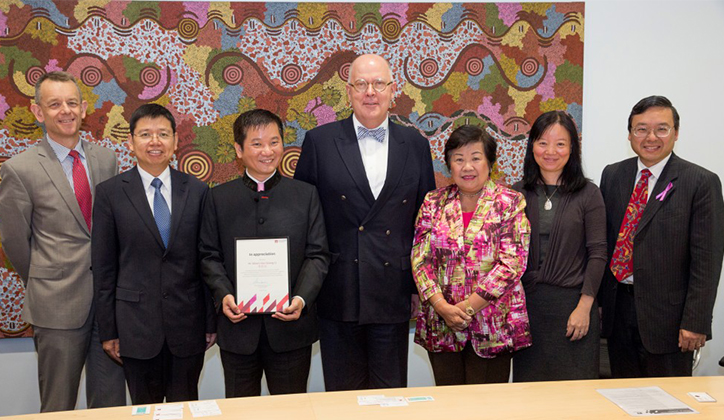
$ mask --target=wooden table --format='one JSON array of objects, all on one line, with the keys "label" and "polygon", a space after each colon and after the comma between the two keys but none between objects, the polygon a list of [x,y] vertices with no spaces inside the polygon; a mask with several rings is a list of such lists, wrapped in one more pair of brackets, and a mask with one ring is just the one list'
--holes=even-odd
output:
[{"label": "wooden table", "polygon": [[[511,419],[632,419],[625,412],[598,393],[595,389],[658,386],[702,414],[683,416],[657,416],[656,418],[724,419],[724,376],[703,377],[573,381],[434,387],[316,393],[279,396],[268,396],[217,400],[223,415],[209,419],[339,420],[395,420],[448,419],[452,420]],[[131,407],[84,410],[6,417],[1,420],[103,419],[151,420],[153,415],[131,416]],[[357,395],[383,394],[387,396],[433,396],[435,401],[414,403],[401,407],[358,406]],[[714,403],[698,403],[686,393],[704,391],[718,400]],[[188,406],[184,403],[184,419],[192,419]]]}]

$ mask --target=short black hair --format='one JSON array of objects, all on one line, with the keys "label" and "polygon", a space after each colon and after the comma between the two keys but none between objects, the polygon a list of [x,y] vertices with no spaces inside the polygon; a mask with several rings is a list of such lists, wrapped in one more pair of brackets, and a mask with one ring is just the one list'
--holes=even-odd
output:
[{"label": "short black hair", "polygon": [[533,191],[537,185],[544,183],[540,173],[540,168],[534,157],[533,149],[534,145],[550,127],[556,124],[561,125],[568,133],[570,137],[570,151],[569,158],[560,175],[560,188],[562,192],[575,192],[584,187],[587,181],[583,173],[580,141],[575,123],[568,113],[561,111],[550,111],[540,115],[533,124],[530,131],[524,163],[523,180],[525,190]]},{"label": "short black hair", "polygon": [[674,129],[678,132],[679,129],[680,119],[678,112],[669,99],[663,96],[654,95],[641,99],[632,109],[628,119],[628,127],[627,131],[630,132],[632,128],[632,123],[633,117],[644,113],[651,108],[661,107],[670,109],[672,113],[674,122]]},{"label": "short black hair", "polygon": [[264,127],[271,124],[275,124],[278,128],[280,136],[283,136],[283,124],[281,118],[274,113],[264,109],[253,109],[239,115],[235,121],[233,127],[234,140],[241,148],[243,151],[243,142],[247,135],[249,129]]},{"label": "short black hair", "polygon": [[485,156],[488,162],[488,166],[491,171],[496,160],[497,148],[497,142],[482,128],[475,125],[466,124],[459,127],[453,131],[445,144],[444,153],[446,166],[450,170],[450,161],[453,151],[470,144],[478,142],[482,143]]},{"label": "short black hair", "polygon": [[168,109],[158,104],[153,103],[149,103],[139,106],[133,113],[129,121],[131,135],[133,135],[137,124],[140,119],[145,118],[155,119],[158,118],[165,118],[170,122],[173,133],[176,134],[176,125],[174,117]]}]

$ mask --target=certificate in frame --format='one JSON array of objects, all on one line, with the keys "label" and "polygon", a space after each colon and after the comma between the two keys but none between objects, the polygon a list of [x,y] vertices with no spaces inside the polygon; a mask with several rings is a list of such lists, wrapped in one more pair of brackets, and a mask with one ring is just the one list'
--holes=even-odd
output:
[{"label": "certificate in frame", "polygon": [[280,311],[289,306],[291,289],[290,267],[290,246],[288,237],[246,238],[235,238],[236,268],[236,302],[243,314],[268,314]]}]

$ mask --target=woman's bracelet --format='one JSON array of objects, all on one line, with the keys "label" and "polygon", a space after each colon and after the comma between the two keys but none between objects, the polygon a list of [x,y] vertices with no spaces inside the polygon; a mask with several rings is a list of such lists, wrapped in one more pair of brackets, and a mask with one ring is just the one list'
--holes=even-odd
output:
[{"label": "woman's bracelet", "polygon": [[435,300],[435,301],[431,303],[431,306],[434,308],[436,304],[440,301],[444,299],[444,297],[439,297],[439,298]]}]

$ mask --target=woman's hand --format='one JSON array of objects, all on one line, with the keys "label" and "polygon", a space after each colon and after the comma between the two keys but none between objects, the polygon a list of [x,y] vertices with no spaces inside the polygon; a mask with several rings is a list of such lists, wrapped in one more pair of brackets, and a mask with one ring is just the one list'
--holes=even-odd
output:
[{"label": "woman's hand", "polygon": [[444,299],[436,304],[434,310],[441,316],[442,316],[446,324],[455,331],[459,332],[464,330],[468,327],[471,320],[471,317],[466,314],[464,310],[457,306],[449,304]]},{"label": "woman's hand", "polygon": [[590,312],[593,301],[594,300],[592,296],[582,295],[577,306],[569,317],[567,324],[566,337],[569,337],[571,341],[579,340],[586,336],[589,330],[590,318]]}]

